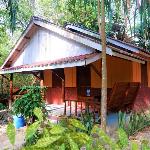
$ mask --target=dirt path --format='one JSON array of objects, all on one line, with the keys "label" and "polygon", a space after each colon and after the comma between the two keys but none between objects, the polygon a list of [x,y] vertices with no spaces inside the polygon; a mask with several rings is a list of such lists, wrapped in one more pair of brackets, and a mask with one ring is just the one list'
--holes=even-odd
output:
[{"label": "dirt path", "polygon": [[149,141],[150,144],[150,127],[148,127],[146,128],[141,131],[130,137],[131,140],[135,140],[139,142],[142,142],[144,140]]},{"label": "dirt path", "polygon": [[2,125],[4,126],[0,126],[0,150],[8,149],[10,150],[15,149],[15,150],[19,149],[22,145],[23,143],[24,145],[25,133],[26,127],[21,128],[16,130],[16,136],[15,145],[13,146],[11,145],[8,138],[6,134],[6,125]]}]

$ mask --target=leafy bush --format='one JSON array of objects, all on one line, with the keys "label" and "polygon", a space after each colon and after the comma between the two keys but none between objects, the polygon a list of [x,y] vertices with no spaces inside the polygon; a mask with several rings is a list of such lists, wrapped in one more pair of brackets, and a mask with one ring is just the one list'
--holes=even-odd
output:
[{"label": "leafy bush", "polygon": [[25,94],[21,97],[16,100],[15,101],[12,106],[13,112],[15,115],[19,115],[20,114],[25,117],[26,121],[29,122],[29,121],[33,122],[34,120],[34,116],[33,109],[37,107],[43,109],[41,110],[45,109],[45,104],[41,94],[42,90],[40,86],[26,86],[21,89],[20,93],[25,92],[27,93]]},{"label": "leafy bush", "polygon": [[[111,139],[104,131],[100,129],[99,125],[96,125],[92,128],[90,136],[86,133],[87,129],[85,127],[79,120],[73,119],[65,118],[66,124],[53,124],[49,122],[49,120],[43,118],[43,114],[41,110],[39,108],[35,108],[33,113],[37,116],[38,120],[29,126],[26,131],[26,142],[30,139],[32,139],[37,133],[38,131],[38,136],[34,142],[29,144],[25,144],[27,145],[21,149],[26,150],[30,150],[34,149],[39,150],[45,149],[43,150],[76,150],[83,149],[83,148],[87,150],[101,150],[110,149],[114,150],[129,149],[133,150],[146,149],[150,149],[149,144],[147,141],[143,141],[141,145],[138,144],[134,141],[129,141],[127,135],[123,129],[119,128],[117,132],[118,134],[118,139],[114,140]],[[7,133],[10,140],[12,144],[14,144],[15,134],[14,128],[12,124],[9,124],[7,128],[8,132]]]},{"label": "leafy bush", "polygon": [[0,110],[2,110],[6,109],[6,106],[4,104],[0,103]]},{"label": "leafy bush", "polygon": [[86,112],[81,114],[81,119],[80,119],[82,123],[83,123],[87,130],[87,133],[90,134],[92,129],[94,125],[94,114],[88,111],[84,111]]},{"label": "leafy bush", "polygon": [[130,113],[128,117],[127,118],[127,114],[122,112],[119,112],[119,116],[118,120],[119,124],[119,127],[124,129],[124,130],[128,135],[129,136],[134,134],[146,127],[149,126],[150,126],[150,120],[149,116],[143,113],[136,113],[134,112]]}]

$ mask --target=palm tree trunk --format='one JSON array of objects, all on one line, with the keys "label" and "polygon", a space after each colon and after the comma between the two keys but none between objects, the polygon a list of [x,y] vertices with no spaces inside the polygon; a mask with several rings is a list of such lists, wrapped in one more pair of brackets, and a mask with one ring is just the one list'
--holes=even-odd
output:
[{"label": "palm tree trunk", "polygon": [[[105,24],[105,11],[104,0],[101,0],[101,26],[100,23],[100,11],[98,10],[98,20],[99,28],[99,32],[101,36],[102,52],[102,80],[101,97],[101,127],[106,133],[106,125],[107,109],[107,74],[106,57],[106,41]],[[100,1],[98,0],[98,8],[99,10],[100,8]]]}]

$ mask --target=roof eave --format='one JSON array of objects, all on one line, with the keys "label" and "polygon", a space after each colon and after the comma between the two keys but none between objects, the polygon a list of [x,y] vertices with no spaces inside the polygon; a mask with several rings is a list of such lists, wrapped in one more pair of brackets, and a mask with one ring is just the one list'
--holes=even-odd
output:
[{"label": "roof eave", "polygon": [[27,34],[29,31],[30,31],[34,24],[34,20],[32,19],[25,30],[24,31],[22,35],[20,36],[19,40],[18,40],[13,48],[6,59],[1,67],[1,69],[3,69],[11,59],[11,58],[14,53],[18,48],[18,47],[25,38],[26,40]]}]

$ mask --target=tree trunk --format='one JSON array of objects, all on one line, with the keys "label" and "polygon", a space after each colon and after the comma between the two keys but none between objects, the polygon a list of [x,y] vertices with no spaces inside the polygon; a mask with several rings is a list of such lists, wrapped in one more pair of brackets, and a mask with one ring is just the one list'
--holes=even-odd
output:
[{"label": "tree trunk", "polygon": [[36,3],[36,0],[32,0],[28,1],[30,2],[31,8],[34,16],[35,14],[36,16],[36,5],[35,7]]},{"label": "tree trunk", "polygon": [[102,80],[101,97],[101,127],[106,133],[106,125],[107,109],[107,74],[106,57],[106,42],[105,25],[105,11],[104,0],[101,0],[101,26],[100,23],[100,1],[98,0],[98,18],[99,32],[101,36],[102,52]]}]

